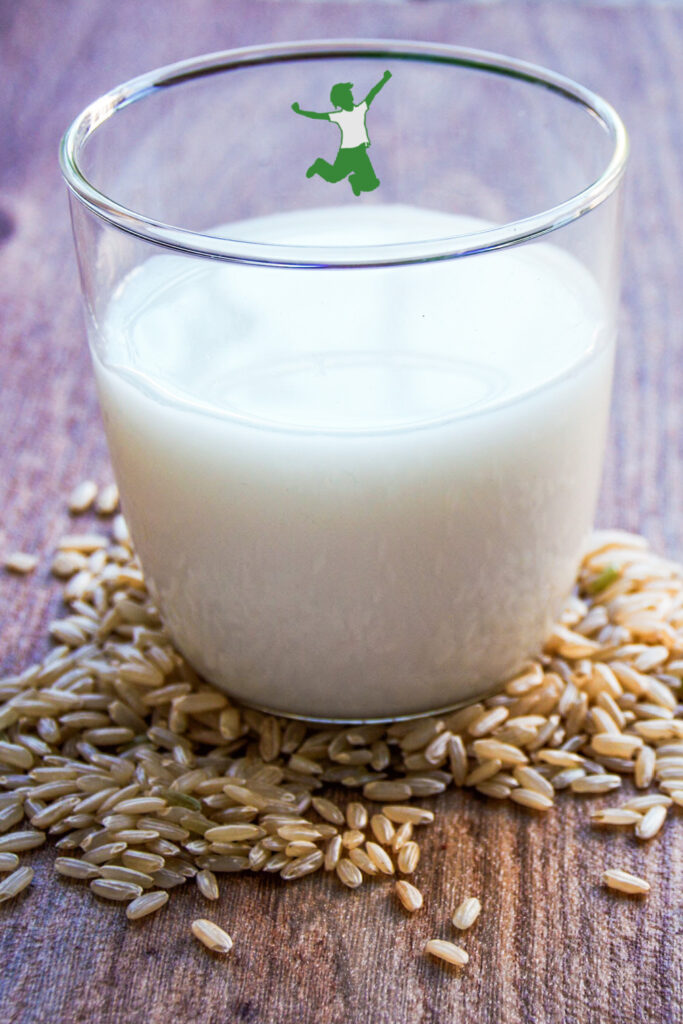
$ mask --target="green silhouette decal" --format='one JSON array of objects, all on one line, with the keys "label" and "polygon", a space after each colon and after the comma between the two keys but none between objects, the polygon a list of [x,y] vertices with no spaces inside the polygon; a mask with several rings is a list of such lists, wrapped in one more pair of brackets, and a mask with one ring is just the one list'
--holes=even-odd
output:
[{"label": "green silhouette decal", "polygon": [[294,112],[308,118],[331,121],[339,126],[341,134],[340,146],[333,165],[321,158],[316,159],[306,172],[308,179],[317,174],[327,182],[336,183],[348,177],[354,194],[359,197],[361,192],[371,192],[380,185],[367,152],[370,143],[365,123],[366,113],[376,95],[392,76],[388,69],[377,84],[372,87],[363,101],[355,106],[353,100],[352,83],[336,83],[330,91],[330,99],[336,109],[331,112],[319,112],[303,110],[297,101],[291,105]]}]

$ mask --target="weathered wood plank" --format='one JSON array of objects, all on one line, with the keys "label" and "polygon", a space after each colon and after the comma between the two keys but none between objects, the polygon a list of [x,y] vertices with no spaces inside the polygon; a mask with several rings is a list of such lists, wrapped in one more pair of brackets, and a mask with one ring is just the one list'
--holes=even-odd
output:
[{"label": "weathered wood plank", "polygon": [[[78,884],[55,879],[45,850],[27,859],[38,867],[35,884],[14,904],[0,906],[0,1018],[9,1024],[102,1022],[223,1021],[293,1024],[431,1022],[575,1024],[682,1021],[683,839],[680,820],[670,821],[661,839],[636,847],[629,837],[597,837],[580,802],[566,798],[549,818],[537,819],[518,808],[502,809],[470,795],[450,793],[434,803],[440,815],[425,848],[417,879],[426,896],[424,911],[408,919],[381,881],[352,894],[322,876],[289,886],[266,878],[225,878],[217,908],[192,891],[179,893],[159,915],[130,926],[120,910],[92,900]],[[657,546],[678,557],[683,553],[683,353],[680,254],[683,249],[683,180],[680,163],[683,81],[683,12],[677,9],[505,4],[304,4],[210,0],[170,5],[158,0],[62,5],[31,0],[2,8],[2,145],[0,149],[0,487],[2,491],[1,551],[24,547],[47,555],[30,581],[0,576],[1,666],[7,673],[45,650],[44,627],[58,601],[57,588],[49,583],[47,554],[67,525],[62,496],[85,475],[108,481],[110,473],[86,351],[64,191],[56,165],[56,141],[73,114],[102,90],[152,66],[223,46],[280,39],[357,34],[439,39],[506,52],[552,66],[604,93],[621,111],[631,132],[633,152],[628,188],[621,351],[616,381],[612,432],[599,515],[600,522],[643,530]],[[485,910],[466,942],[472,958],[467,970],[443,969],[420,955],[425,938],[451,936],[449,916],[460,896],[479,893]],[[597,884],[603,866],[620,864],[622,857],[653,880],[653,894],[644,902],[610,895]],[[235,938],[234,952],[224,960],[211,957],[191,937],[188,922],[208,910]]]}]

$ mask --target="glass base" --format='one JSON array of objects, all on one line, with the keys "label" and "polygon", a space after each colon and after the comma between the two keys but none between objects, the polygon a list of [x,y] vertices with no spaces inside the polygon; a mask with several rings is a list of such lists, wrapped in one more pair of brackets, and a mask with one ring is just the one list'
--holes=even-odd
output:
[{"label": "glass base", "polygon": [[272,708],[258,703],[253,703],[240,699],[225,691],[226,695],[243,707],[261,712],[276,717],[299,721],[306,723],[325,725],[359,725],[388,724],[418,720],[429,717],[444,715],[456,711],[479,701],[487,699],[501,692],[505,685],[503,681],[485,692],[461,701],[431,709],[404,714],[374,717],[332,717],[310,716]]}]

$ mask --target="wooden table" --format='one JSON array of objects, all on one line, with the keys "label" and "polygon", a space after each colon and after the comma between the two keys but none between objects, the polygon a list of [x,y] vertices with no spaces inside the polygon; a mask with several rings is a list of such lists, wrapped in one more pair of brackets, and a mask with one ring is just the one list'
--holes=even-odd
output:
[{"label": "wooden table", "polygon": [[[600,523],[640,530],[662,551],[683,555],[683,295],[679,262],[683,248],[682,106],[683,9],[675,7],[429,3],[355,4],[207,0],[61,4],[27,0],[2,8],[2,143],[0,151],[0,474],[2,493],[0,552],[24,548],[45,556],[30,581],[0,575],[1,671],[11,672],[46,651],[45,628],[60,599],[48,572],[48,554],[67,525],[63,496],[82,477],[109,480],[110,472],[84,336],[66,201],[55,158],[59,134],[86,102],[120,81],[155,66],[220,47],[293,38],[352,35],[433,39],[497,50],[551,66],[603,93],[620,110],[630,131],[633,151],[628,182],[621,345],[615,388],[612,430],[599,513]],[[234,954],[222,963],[205,954],[189,934],[189,920],[207,911],[196,891],[180,892],[162,914],[129,927],[119,907],[96,904],[80,886],[55,879],[49,850],[30,858],[38,874],[29,894],[0,909],[0,1020],[9,1024],[256,1022],[260,1024],[384,1024],[558,1022],[575,1024],[683,1021],[683,822],[669,822],[663,837],[634,851],[631,837],[610,839],[609,855],[629,852],[655,885],[647,902],[613,898],[596,884],[608,853],[605,842],[588,827],[586,810],[567,798],[548,820],[452,791],[434,803],[438,814],[418,876],[428,898],[423,913],[407,920],[380,884],[352,893],[320,875],[291,886],[264,877],[226,877],[217,915],[235,937]],[[481,893],[485,910],[468,944],[473,958],[464,972],[442,969],[419,953],[425,938],[441,933],[457,894]]]}]

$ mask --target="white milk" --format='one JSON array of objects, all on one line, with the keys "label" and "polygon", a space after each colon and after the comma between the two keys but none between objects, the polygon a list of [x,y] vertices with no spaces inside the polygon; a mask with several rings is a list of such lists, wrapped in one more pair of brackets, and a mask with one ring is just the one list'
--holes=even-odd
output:
[{"label": "white milk", "polygon": [[[95,366],[107,434],[126,513],[143,566],[177,645],[206,677],[248,703],[302,715],[350,719],[397,716],[461,702],[496,685],[538,649],[574,575],[580,545],[592,523],[604,446],[613,353],[613,335],[594,280],[576,261],[548,243],[453,261],[385,270],[290,270],[234,265],[167,254],[153,256],[120,284],[95,342]],[[364,206],[280,216],[231,229],[240,236],[294,242],[351,242],[446,236],[471,229],[472,221],[405,207]]]}]

